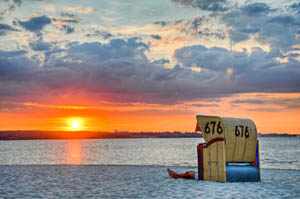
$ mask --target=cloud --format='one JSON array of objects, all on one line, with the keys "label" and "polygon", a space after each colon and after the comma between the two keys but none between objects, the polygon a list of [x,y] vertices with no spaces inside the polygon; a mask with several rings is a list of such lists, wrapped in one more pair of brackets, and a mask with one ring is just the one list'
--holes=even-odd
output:
[{"label": "cloud", "polygon": [[27,55],[27,51],[23,50],[8,51],[4,51],[0,50],[0,81],[1,86],[0,93],[2,93],[2,96],[0,96],[0,98],[7,95],[9,96],[19,92],[23,93],[20,83],[21,82],[26,80],[30,80],[31,76],[29,75],[31,72],[32,67],[34,63],[34,62],[27,58],[26,53]]},{"label": "cloud", "polygon": [[29,46],[35,51],[46,51],[50,49],[51,46],[52,45],[46,42],[41,41],[43,40],[36,40],[38,41],[33,41],[29,43]]},{"label": "cloud", "polygon": [[169,45],[181,43],[181,44],[185,42],[187,39],[186,37],[178,36],[170,34],[168,35],[167,35],[163,37],[161,38],[163,39],[157,40],[158,39],[153,39],[149,42],[152,44],[150,45],[155,47],[159,46],[164,45]]},{"label": "cloud", "polygon": [[6,24],[4,24],[0,23],[0,31],[3,30],[13,31],[17,31],[17,30]]},{"label": "cloud", "polygon": [[23,55],[28,52],[24,50],[7,51],[0,50],[0,57],[5,57],[10,58],[8,57],[13,57],[21,55]]},{"label": "cloud", "polygon": [[4,0],[6,1],[1,1],[2,4],[0,5],[2,6],[0,10],[0,19],[3,19],[6,14],[12,12],[10,11],[14,11],[16,7],[20,7],[22,3],[22,0]]},{"label": "cloud", "polygon": [[288,16],[277,16],[273,17],[269,20],[268,21],[268,22],[273,23],[277,23],[285,26],[289,25],[293,26],[297,25],[296,26],[300,25],[300,22],[297,22],[296,18],[295,20],[295,17],[287,15]]},{"label": "cloud", "polygon": [[107,60],[111,60],[116,59],[116,60],[124,58],[130,58],[147,59],[143,51],[148,50],[148,46],[143,42],[139,42],[137,38],[131,38],[126,41],[121,39],[114,39],[110,40],[109,44],[102,44],[98,42],[78,44],[77,42],[73,43],[69,43],[68,48],[68,57],[75,60],[79,60],[90,63],[101,62]]},{"label": "cloud", "polygon": [[[224,40],[226,36],[224,32],[223,28],[220,27],[216,25],[215,21],[208,17],[197,15],[191,19],[184,19],[172,21],[164,22],[156,22],[156,24],[161,26],[163,28],[167,28],[167,31],[171,31],[173,30],[179,32],[176,34],[185,34],[187,38],[195,37],[199,37],[207,39],[217,39]],[[166,38],[166,36],[162,37],[163,36],[159,36],[162,38]],[[179,38],[179,36],[176,37]]]},{"label": "cloud", "polygon": [[160,40],[162,39],[161,36],[157,35],[151,35],[151,37],[155,39]]},{"label": "cloud", "polygon": [[87,37],[101,37],[105,39],[109,39],[114,36],[110,33],[106,31],[94,30],[96,31],[94,31],[91,33],[86,34]]},{"label": "cloud", "polygon": [[249,110],[247,111],[258,112],[278,112],[281,110],[274,108],[251,108],[246,110]]},{"label": "cloud", "polygon": [[257,99],[246,99],[242,100],[239,99],[231,101],[231,103],[236,104],[265,104],[265,101]]},{"label": "cloud", "polygon": [[26,21],[19,21],[18,23],[24,28],[32,32],[38,33],[39,32],[47,25],[51,23],[51,19],[48,17],[44,15],[42,16],[35,16]]},{"label": "cloud", "polygon": [[75,28],[71,27],[67,25],[62,25],[62,30],[64,30],[66,34],[69,34],[74,32]]},{"label": "cloud", "polygon": [[65,12],[61,12],[60,15],[63,17],[67,17],[72,18],[76,17],[76,15],[72,13]]},{"label": "cloud", "polygon": [[[274,59],[274,52],[267,53],[258,48],[251,52],[231,52],[226,49],[214,47],[209,48],[199,45],[190,46],[176,50],[174,57],[179,63],[172,68],[165,68],[164,64],[170,61],[166,59],[154,61],[149,60],[145,54],[149,51],[149,46],[139,38],[130,38],[128,39],[110,39],[107,43],[93,42],[67,42],[62,51],[55,43],[48,43],[40,39],[30,43],[30,47],[34,52],[20,51],[0,51],[0,99],[5,100],[10,100],[12,95],[16,101],[21,100],[43,104],[48,104],[42,100],[54,98],[60,100],[72,99],[81,93],[85,93],[96,101],[121,102],[155,104],[175,104],[187,101],[209,99],[227,96],[237,93],[258,92],[300,92],[300,79],[299,62],[295,60],[282,64]],[[39,57],[32,56],[35,51],[38,55],[44,53],[45,59],[42,67]],[[192,71],[193,66],[201,68],[200,72]]]},{"label": "cloud", "polygon": [[54,18],[52,19],[52,23],[55,24],[61,25],[62,24],[73,23],[77,23],[81,20],[80,19],[79,17],[71,17],[67,18],[57,18],[59,19]]},{"label": "cloud", "polygon": [[277,98],[279,97],[261,97],[257,96],[257,98],[245,99],[239,100],[241,99],[234,100],[229,103],[234,104],[243,104],[260,105],[264,105],[264,108],[262,109],[270,109],[266,106],[276,106],[283,107],[286,109],[299,109],[300,107],[300,98],[298,97],[292,97],[288,98],[284,97]]},{"label": "cloud", "polygon": [[300,3],[295,3],[293,4],[289,7],[293,10],[297,11],[298,14],[300,14]]},{"label": "cloud", "polygon": [[242,11],[245,15],[250,16],[257,17],[255,16],[265,15],[272,11],[268,5],[264,3],[251,3],[253,4],[249,4],[242,7],[241,8]]},{"label": "cloud", "polygon": [[13,1],[17,6],[21,6],[23,0],[13,0]]},{"label": "cloud", "polygon": [[0,36],[4,35],[7,33],[5,32],[12,31],[18,31],[18,30],[13,28],[9,25],[0,23]]},{"label": "cloud", "polygon": [[228,4],[227,0],[172,0],[172,2],[173,2],[187,6],[191,6],[195,8],[198,8],[202,10],[213,11],[218,12],[216,11],[223,12],[228,10],[228,7],[226,7],[227,2]]},{"label": "cloud", "polygon": [[160,60],[156,60],[152,63],[157,64],[158,64],[162,65],[170,63],[170,61],[166,59],[158,59]]},{"label": "cloud", "polygon": [[217,104],[191,104],[191,106],[200,107],[218,107],[221,105]]},{"label": "cloud", "polygon": [[[106,45],[98,42],[90,43],[69,43],[63,56],[52,55],[42,68],[38,60],[26,56],[26,52],[18,52],[0,51],[0,65],[6,66],[1,68],[0,89],[0,95],[1,99],[8,100],[7,88],[10,88],[10,96],[18,96],[16,100],[23,100],[35,102],[42,101],[47,96],[47,98],[55,97],[57,99],[66,99],[61,96],[74,96],[78,91],[93,94],[95,99],[113,102],[134,102],[156,104],[172,104],[191,99],[212,97],[220,96],[217,91],[209,94],[206,91],[207,83],[203,84],[199,83],[199,79],[203,80],[203,74],[177,66],[172,69],[167,69],[158,63],[151,63],[146,57],[144,53],[148,50],[148,46],[137,38],[126,39],[128,40],[115,39],[111,40]],[[36,47],[36,50],[42,50],[43,48]]]},{"label": "cloud", "polygon": [[[208,77],[219,74],[219,75],[223,75],[222,81],[224,81],[224,90],[226,84],[230,83],[234,86],[231,90],[239,89],[245,92],[264,92],[268,91],[275,92],[298,92],[300,88],[300,69],[296,67],[300,63],[295,60],[285,63],[281,63],[276,60],[276,53],[271,51],[270,53],[264,52],[259,48],[253,49],[252,54],[246,51],[242,52],[231,52],[226,49],[217,47],[207,48],[200,45],[186,47],[176,50],[174,56],[184,67],[192,68],[190,67],[198,67],[202,69],[204,73],[208,73]],[[223,79],[228,77],[230,81]],[[216,82],[221,83],[220,81],[216,80]],[[230,74],[228,72],[230,68]]]},{"label": "cloud", "polygon": [[66,10],[70,12],[74,12],[80,14],[90,14],[96,11],[96,9],[94,8],[86,8],[82,9],[79,7],[67,7]]},{"label": "cloud", "polygon": [[157,21],[159,22],[154,22],[154,24],[158,25],[163,26],[163,27],[168,25],[168,22],[164,21]]},{"label": "cloud", "polygon": [[267,4],[263,3],[252,3],[244,6],[233,9],[220,16],[221,16],[221,21],[225,23],[226,26],[229,33],[230,38],[233,43],[238,43],[247,40],[251,38],[255,40],[259,43],[265,45],[269,45],[271,49],[279,49],[285,52],[291,50],[293,45],[300,42],[300,38],[298,35],[298,30],[300,26],[299,20],[300,20],[299,16],[295,16],[291,14],[285,14],[281,10],[271,9]]}]

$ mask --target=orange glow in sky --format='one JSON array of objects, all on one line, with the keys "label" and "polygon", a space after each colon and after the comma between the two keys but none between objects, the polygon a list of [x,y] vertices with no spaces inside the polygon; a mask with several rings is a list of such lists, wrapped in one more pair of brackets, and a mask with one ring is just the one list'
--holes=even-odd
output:
[{"label": "orange glow in sky", "polygon": [[70,131],[77,131],[84,130],[84,120],[81,118],[69,118],[67,121],[68,124],[67,129]]},{"label": "orange glow in sky", "polygon": [[109,104],[96,106],[93,102],[87,101],[85,106],[57,105],[24,105],[24,111],[18,111],[7,113],[0,113],[2,130],[15,130],[19,129],[32,130],[44,130],[89,131],[107,131],[112,132],[116,129],[120,131],[133,131],[137,132],[144,131],[156,132],[163,131],[170,131],[193,132],[196,121],[195,117],[197,114],[208,115],[216,115],[226,117],[248,118],[253,120],[257,126],[258,132],[265,133],[287,133],[296,134],[300,133],[300,110],[292,107],[297,105],[300,94],[280,94],[254,93],[252,94],[241,94],[222,99],[216,102],[205,101],[191,102],[186,102],[182,104],[170,105],[129,104],[125,106],[121,104]]}]

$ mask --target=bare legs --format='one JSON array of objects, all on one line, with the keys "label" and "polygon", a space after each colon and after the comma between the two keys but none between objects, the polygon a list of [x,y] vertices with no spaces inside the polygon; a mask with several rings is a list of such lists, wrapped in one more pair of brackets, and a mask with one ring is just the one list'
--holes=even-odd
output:
[{"label": "bare legs", "polygon": [[168,168],[167,167],[167,171],[169,175],[169,176],[175,179],[179,178],[186,179],[195,179],[195,172],[193,171],[188,171],[184,173],[177,173]]}]

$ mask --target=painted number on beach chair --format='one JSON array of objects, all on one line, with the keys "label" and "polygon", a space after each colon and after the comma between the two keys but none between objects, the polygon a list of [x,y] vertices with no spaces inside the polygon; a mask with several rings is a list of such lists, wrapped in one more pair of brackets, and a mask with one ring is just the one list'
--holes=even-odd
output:
[{"label": "painted number on beach chair", "polygon": [[215,129],[218,134],[222,134],[223,130],[221,125],[221,121],[218,122],[217,126],[216,128],[216,124],[217,122],[215,121],[210,121],[212,122],[207,122],[205,126],[205,133],[207,134],[211,133],[213,134],[215,133]]},{"label": "painted number on beach chair", "polygon": [[238,125],[236,126],[235,127],[235,134],[238,138],[238,136],[248,138],[250,135],[249,128],[248,126]]}]

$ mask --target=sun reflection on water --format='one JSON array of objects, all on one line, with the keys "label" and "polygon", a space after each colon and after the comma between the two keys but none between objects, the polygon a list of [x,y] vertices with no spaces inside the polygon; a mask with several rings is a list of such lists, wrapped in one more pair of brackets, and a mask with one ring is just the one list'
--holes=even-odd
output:
[{"label": "sun reflection on water", "polygon": [[82,145],[80,140],[69,140],[67,146],[67,151],[66,164],[80,164],[82,163],[83,155],[82,149]]}]

